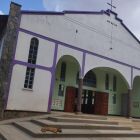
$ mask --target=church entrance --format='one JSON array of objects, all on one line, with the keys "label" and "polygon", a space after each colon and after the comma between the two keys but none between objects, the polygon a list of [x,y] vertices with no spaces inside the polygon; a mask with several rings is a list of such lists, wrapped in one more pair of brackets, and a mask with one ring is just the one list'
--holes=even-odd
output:
[{"label": "church entrance", "polygon": [[80,66],[78,61],[72,56],[68,55],[63,55],[59,60],[56,67],[55,80],[55,84],[52,99],[52,104],[51,109],[54,110],[69,112],[74,112],[75,110],[75,101],[76,91],[76,87],[78,87],[77,74],[80,70]]},{"label": "church entrance", "polygon": [[108,93],[99,92],[95,92],[91,90],[85,90],[83,91],[82,100],[82,112],[84,113],[91,114],[106,115],[108,114]]},{"label": "church entrance", "polygon": [[[79,90],[82,91],[81,96],[81,107],[80,111],[84,113],[91,114],[106,115],[110,114],[111,115],[126,115],[128,111],[127,112],[128,107],[123,103],[127,103],[128,93],[127,95],[128,89],[128,85],[126,81],[122,75],[117,71],[113,69],[105,67],[98,67],[100,68],[95,68],[90,70],[84,75],[82,83],[82,89]],[[80,68],[79,64],[76,59],[71,56],[66,56],[61,57],[58,63],[56,69],[55,85],[54,92],[52,99],[52,110],[56,110],[68,112],[77,112],[78,107],[77,106],[78,89],[81,78],[80,72]],[[124,98],[123,93],[127,93],[126,94]]]},{"label": "church entrance", "polygon": [[83,113],[92,114],[94,113],[94,95],[95,95],[93,91],[89,90],[83,90],[82,101],[82,108],[81,108]]},{"label": "church entrance", "polygon": [[[82,102],[81,109],[82,113],[90,114],[107,115],[108,113],[108,93],[98,92],[97,92],[90,90],[83,90],[82,98]],[[65,105],[64,112],[76,112],[77,98],[78,93],[78,89],[74,87],[67,87],[66,92],[65,101]]]},{"label": "church entrance", "polygon": [[[109,115],[107,114],[114,115],[127,115],[128,113],[128,107],[127,103],[128,97],[128,88],[129,86],[127,82],[121,73],[114,69],[106,67],[99,67],[91,70],[86,73],[83,79],[83,89],[87,89],[83,91],[82,98],[82,112],[85,113],[101,115]],[[122,93],[126,93],[125,95]]]}]

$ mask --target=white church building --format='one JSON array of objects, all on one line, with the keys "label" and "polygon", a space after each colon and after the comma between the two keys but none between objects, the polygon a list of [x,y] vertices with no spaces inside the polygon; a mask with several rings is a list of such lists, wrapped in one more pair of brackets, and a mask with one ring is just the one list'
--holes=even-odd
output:
[{"label": "white church building", "polygon": [[116,115],[125,116],[140,117],[140,41],[135,36],[127,27],[114,11],[111,10],[95,12],[91,11],[70,11],[56,12],[34,11],[30,11],[20,10],[20,23],[18,28],[17,41],[14,53],[9,81],[9,87],[6,96],[5,110],[29,111],[40,112],[49,112],[52,110],[56,110],[68,112],[81,112],[90,114],[109,115]]}]

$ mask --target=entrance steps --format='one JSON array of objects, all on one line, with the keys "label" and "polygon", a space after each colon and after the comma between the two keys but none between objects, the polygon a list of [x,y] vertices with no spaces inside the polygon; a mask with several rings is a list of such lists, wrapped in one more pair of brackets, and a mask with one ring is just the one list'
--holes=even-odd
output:
[{"label": "entrance steps", "polygon": [[83,118],[85,119],[81,118],[77,118],[65,117],[61,116],[63,117],[48,117],[48,121],[49,120],[56,122],[62,122],[77,123],[88,123],[99,124],[114,125],[118,125],[119,123],[115,121],[102,120],[98,119],[89,119]]},{"label": "entrance steps", "polygon": [[94,115],[80,114],[75,115],[74,113],[74,115],[70,114],[71,115],[66,114],[61,116],[62,117],[75,118],[89,119],[93,119],[94,121],[94,119],[99,120],[107,120],[107,117],[105,116]]},{"label": "entrance steps", "polygon": [[[96,116],[93,116],[83,117],[83,115],[76,115],[75,117],[70,115],[48,115],[48,117],[45,116],[40,118],[32,118],[24,120],[9,122],[7,123],[9,124],[4,124],[0,125],[0,132],[5,138],[5,140],[19,140],[17,139],[24,140],[28,140],[37,139],[35,140],[63,139],[69,140],[70,139],[80,139],[87,140],[88,138],[94,140],[94,137],[96,140],[100,139],[107,140],[118,140],[123,139],[132,140],[136,140],[140,138],[140,131],[133,130],[133,129],[130,124],[126,125],[124,125],[114,119],[109,119],[106,117],[101,118]],[[54,127],[59,127],[62,129],[62,133],[55,134],[51,132],[41,133],[41,127],[48,125]],[[128,123],[134,122],[127,119],[123,119],[126,121],[124,121],[125,123],[130,122]]]},{"label": "entrance steps", "polygon": [[39,119],[41,120],[31,120],[31,122],[36,124],[42,126],[42,127],[48,125],[53,127],[57,127],[65,129],[87,129],[102,130],[132,130],[132,128],[130,127],[126,127],[119,125],[109,125],[101,124],[91,123],[93,124],[89,123],[91,124],[87,123],[81,123],[75,122],[77,123],[70,122],[72,123],[66,122],[61,123],[63,122],[55,122],[51,123],[53,122],[50,123],[48,120],[44,119]]},{"label": "entrance steps", "polygon": [[6,125],[8,124],[4,125],[0,125],[0,137],[1,139],[0,140],[31,140],[31,139],[30,135],[27,134],[23,132],[18,129],[17,129],[12,125],[10,124]]},{"label": "entrance steps", "polygon": [[103,129],[101,130],[93,128],[78,128],[72,127],[74,128],[68,128],[62,127],[62,133],[56,134],[55,134],[51,132],[43,133],[39,130],[41,130],[41,126],[35,124],[31,122],[16,122],[18,123],[14,123],[14,126],[23,131],[27,134],[33,137],[38,138],[57,138],[78,137],[140,137],[140,133],[135,132],[127,128],[125,130],[125,128],[120,130],[118,129],[111,129],[111,128],[107,130],[108,129]]}]

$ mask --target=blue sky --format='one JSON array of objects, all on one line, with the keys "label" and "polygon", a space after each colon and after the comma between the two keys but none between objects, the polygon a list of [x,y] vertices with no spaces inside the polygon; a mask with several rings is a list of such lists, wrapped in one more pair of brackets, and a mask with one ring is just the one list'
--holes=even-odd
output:
[{"label": "blue sky", "polygon": [[[44,8],[42,0],[12,0],[12,1],[22,5],[22,9],[31,10],[45,10],[45,8]],[[9,5],[10,7],[11,0],[0,0],[0,12],[1,10],[4,14],[8,14],[9,10]]]},{"label": "blue sky", "polygon": [[[12,1],[21,4],[23,10],[35,10],[46,11],[44,10],[51,11],[55,11],[72,10],[80,10],[96,11],[105,10],[109,8],[109,6],[105,3],[112,1],[110,0],[14,0]],[[115,12],[118,13],[119,18],[123,19],[123,21],[132,32],[140,39],[140,0],[113,0],[114,4],[117,8],[116,10],[115,8]],[[0,14],[8,14],[11,0],[0,0]]]}]

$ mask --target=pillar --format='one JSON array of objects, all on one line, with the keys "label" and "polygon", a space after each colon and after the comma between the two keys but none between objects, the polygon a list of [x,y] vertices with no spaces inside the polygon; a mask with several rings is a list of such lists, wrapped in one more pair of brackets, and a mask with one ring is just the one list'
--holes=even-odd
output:
[{"label": "pillar", "polygon": [[79,83],[78,92],[77,105],[77,113],[81,113],[81,109],[82,99],[83,85],[83,79],[79,79]]},{"label": "pillar", "polygon": [[[9,87],[10,80],[12,71],[13,59],[15,51],[17,41],[18,31],[20,21],[21,11],[21,5],[19,5],[15,3],[11,2],[9,15],[8,17],[7,26],[5,32],[5,37],[3,43],[3,48],[0,61],[0,111],[3,112],[6,106],[8,97]],[[2,116],[3,118],[3,113]]]},{"label": "pillar", "polygon": [[132,105],[132,89],[129,89],[128,92],[128,109],[127,116],[128,118],[131,117],[131,113]]}]

